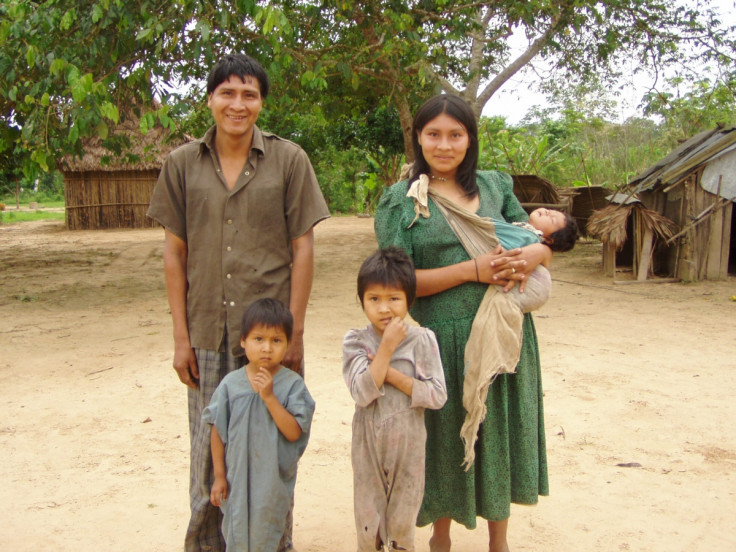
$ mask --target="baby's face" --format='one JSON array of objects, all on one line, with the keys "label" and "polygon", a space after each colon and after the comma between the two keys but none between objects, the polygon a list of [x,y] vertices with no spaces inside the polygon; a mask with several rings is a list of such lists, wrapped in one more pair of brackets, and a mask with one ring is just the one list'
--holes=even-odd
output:
[{"label": "baby's face", "polygon": [[543,208],[538,208],[531,212],[529,216],[529,223],[542,233],[546,237],[555,232],[562,229],[566,226],[566,222],[565,215],[560,211]]}]

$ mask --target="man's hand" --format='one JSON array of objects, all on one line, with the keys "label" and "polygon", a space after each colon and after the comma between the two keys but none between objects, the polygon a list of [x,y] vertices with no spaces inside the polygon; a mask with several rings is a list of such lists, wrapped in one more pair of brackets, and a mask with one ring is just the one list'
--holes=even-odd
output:
[{"label": "man's hand", "polygon": [[288,348],[283,360],[282,361],[283,366],[287,367],[301,376],[303,376],[302,372],[304,356],[304,345],[302,336],[296,336],[295,334],[289,342]]},{"label": "man's hand", "polygon": [[199,372],[195,352],[189,344],[177,345],[175,347],[173,366],[181,382],[193,389],[198,389]]}]

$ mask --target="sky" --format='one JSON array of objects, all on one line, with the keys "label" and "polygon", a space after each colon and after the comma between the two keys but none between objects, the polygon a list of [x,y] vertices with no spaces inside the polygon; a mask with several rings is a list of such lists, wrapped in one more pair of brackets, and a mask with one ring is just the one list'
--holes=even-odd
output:
[{"label": "sky", "polygon": [[[501,116],[506,118],[508,124],[518,124],[533,106],[545,107],[547,103],[544,95],[534,91],[535,82],[539,77],[529,72],[526,74],[517,75],[507,82],[489,101],[484,108],[482,114],[486,116]],[[616,98],[619,109],[619,123],[634,115],[642,115],[638,107],[651,81],[646,75],[634,75],[633,66],[629,78],[630,82],[623,89],[620,96]],[[736,24],[736,0],[712,0],[710,4],[720,12],[722,21],[727,25]],[[693,5],[698,0],[684,0],[685,5]]]}]

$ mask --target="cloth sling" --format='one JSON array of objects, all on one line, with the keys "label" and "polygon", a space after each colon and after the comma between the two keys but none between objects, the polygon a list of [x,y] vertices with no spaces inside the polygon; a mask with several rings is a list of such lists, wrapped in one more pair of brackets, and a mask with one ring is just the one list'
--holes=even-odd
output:
[{"label": "cloth sling", "polygon": [[[467,413],[460,434],[465,447],[465,457],[463,463],[467,472],[476,457],[474,448],[480,424],[484,421],[487,411],[485,403],[490,385],[499,374],[514,373],[520,357],[522,335],[523,313],[539,307],[548,299],[551,286],[551,278],[546,268],[539,266],[531,274],[524,294],[520,294],[516,286],[508,293],[501,292],[496,285],[489,285],[473,321],[469,338],[465,348],[465,372],[463,390],[463,405]],[[428,197],[432,199],[472,259],[492,251],[499,245],[493,220],[475,214],[434,192],[429,186],[429,177],[421,175],[411,186],[406,195],[414,200],[415,217],[409,227],[420,217],[429,218]]]}]

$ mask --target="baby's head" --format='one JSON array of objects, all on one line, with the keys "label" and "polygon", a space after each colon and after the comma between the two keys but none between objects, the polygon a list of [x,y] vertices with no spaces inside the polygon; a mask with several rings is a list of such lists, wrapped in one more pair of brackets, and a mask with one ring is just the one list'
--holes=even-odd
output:
[{"label": "baby's head", "polygon": [[408,308],[412,305],[416,296],[416,277],[413,262],[403,250],[394,246],[378,250],[367,258],[361,265],[357,279],[358,295],[362,306],[365,307],[364,302],[366,290],[369,286],[378,285],[389,288],[396,288],[404,292]]},{"label": "baby's head", "polygon": [[241,324],[241,345],[245,348],[245,344],[249,335],[253,332],[267,330],[276,330],[283,335],[287,342],[291,339],[293,328],[293,316],[287,307],[280,301],[270,298],[264,298],[255,301],[247,307],[242,317]]},{"label": "baby's head", "polygon": [[559,252],[563,252],[571,250],[574,246],[579,234],[578,225],[574,218],[570,215],[558,210],[543,208],[537,208],[529,214],[529,222],[533,227],[542,232],[545,244],[549,246],[552,251]]}]

